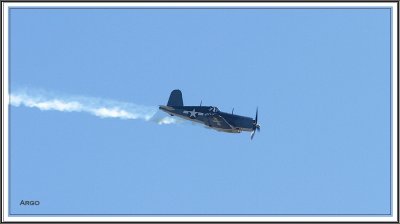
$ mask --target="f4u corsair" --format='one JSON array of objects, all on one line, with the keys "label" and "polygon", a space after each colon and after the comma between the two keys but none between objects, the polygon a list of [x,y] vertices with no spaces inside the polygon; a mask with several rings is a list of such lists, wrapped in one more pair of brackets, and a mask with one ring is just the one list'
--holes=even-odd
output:
[{"label": "f4u corsair", "polygon": [[258,107],[256,111],[256,115],[254,121],[252,118],[233,114],[233,109],[232,113],[228,113],[222,112],[216,107],[212,106],[198,106],[184,106],[183,103],[182,92],[179,90],[173,90],[170,95],[168,102],[166,106],[160,105],[159,109],[173,116],[177,116],[187,120],[196,121],[216,130],[231,133],[239,133],[243,131],[251,132],[251,139],[253,139],[256,130],[260,132],[260,126],[257,122],[258,118]]}]

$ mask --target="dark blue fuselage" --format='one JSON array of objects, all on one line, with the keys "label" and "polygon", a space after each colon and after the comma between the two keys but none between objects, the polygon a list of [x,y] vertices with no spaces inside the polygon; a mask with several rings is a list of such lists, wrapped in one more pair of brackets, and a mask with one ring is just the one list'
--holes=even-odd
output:
[{"label": "dark blue fuselage", "polygon": [[252,118],[219,111],[218,107],[208,106],[160,106],[159,108],[169,114],[173,116],[177,116],[185,119],[195,121],[201,123],[216,130],[221,131],[233,133],[238,133],[242,131],[249,131],[251,132],[254,128],[255,122]]}]

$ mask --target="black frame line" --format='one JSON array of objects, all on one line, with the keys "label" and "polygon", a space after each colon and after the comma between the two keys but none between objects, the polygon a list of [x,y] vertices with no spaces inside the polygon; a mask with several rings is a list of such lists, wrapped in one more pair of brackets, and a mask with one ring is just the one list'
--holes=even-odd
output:
[{"label": "black frame line", "polygon": [[[175,1],[171,1],[167,0],[163,1],[158,0],[138,1],[132,0],[112,1],[112,2],[105,0],[90,0],[82,1],[78,0],[60,1],[48,0],[50,1],[34,1],[34,3],[83,3],[81,2],[88,3],[396,3],[399,1],[391,0],[384,0],[380,1],[374,0],[358,0],[348,1],[344,0],[330,1],[313,1],[307,0],[303,1],[289,0],[276,1],[256,0],[249,1],[237,0],[223,0],[213,1],[207,0],[193,1],[189,0]],[[3,1],[1,2],[14,3],[33,3],[29,1],[7,0],[9,1]]]},{"label": "black frame line", "polygon": [[[249,9],[253,10],[278,9],[349,9],[353,10],[356,9],[390,9],[390,196],[390,214],[15,214],[11,213],[11,136],[10,132],[11,126],[11,106],[8,105],[3,108],[8,108],[8,119],[9,125],[8,129],[9,133],[8,138],[9,142],[8,155],[9,194],[9,215],[14,217],[35,216],[61,217],[75,216],[84,217],[101,216],[147,217],[156,216],[154,217],[163,216],[196,217],[200,216],[205,217],[209,216],[216,217],[220,216],[239,217],[281,217],[304,216],[324,217],[328,216],[361,217],[375,216],[386,217],[393,215],[392,198],[393,194],[392,183],[392,158],[393,149],[392,140],[393,135],[392,130],[392,78],[393,72],[392,55],[393,51],[392,36],[392,15],[393,7],[345,7],[315,7],[274,7],[272,6],[267,8],[263,7],[220,7],[216,6],[211,8],[205,7],[199,7],[193,8],[193,6],[175,7],[170,7],[166,6],[162,8],[156,7],[142,7],[138,6],[132,7],[68,7],[23,7],[13,6],[8,9],[63,9],[94,9],[101,10],[112,9],[141,10],[152,9],[150,10],[161,9],[165,9],[169,10],[174,9],[190,9],[194,10],[209,9],[221,10],[226,9]],[[397,22],[399,22],[399,1],[389,1],[385,0],[381,1],[355,1],[349,2],[344,0],[334,1],[269,1],[267,2],[263,0],[259,1],[226,1],[222,0],[214,3],[221,3],[225,2],[230,3],[338,3],[361,3],[365,2],[382,3],[397,3]],[[87,1],[87,3],[195,3],[197,2],[210,3],[210,1],[153,1],[117,1],[113,2],[101,1]],[[11,49],[10,45],[11,41],[11,17],[9,12],[8,29],[9,29],[8,38],[9,49],[8,54],[9,59],[8,64],[8,83],[10,92],[11,74],[11,62],[10,58],[11,53]],[[69,1],[57,2],[37,1],[37,3],[77,3],[82,1]],[[399,177],[397,180],[397,207],[399,207]],[[7,1],[1,1],[11,3],[27,3],[29,2]],[[399,28],[397,31],[397,43],[399,43]],[[397,104],[397,119],[399,116],[399,104]],[[399,77],[399,66],[397,63],[397,77]],[[397,130],[399,133],[399,118],[397,123]],[[269,222],[267,221],[247,221],[250,222]],[[4,22],[2,16],[2,27],[4,30]],[[397,56],[399,59],[399,44],[398,46]],[[399,79],[397,79],[397,88],[399,85]],[[2,90],[4,90],[4,84],[2,81]],[[397,145],[399,148],[399,139],[397,139]],[[398,212],[397,217],[398,222],[400,214]],[[399,165],[397,162],[397,169],[399,172]],[[399,90],[397,90],[397,96],[399,96]],[[296,222],[299,223],[310,223],[308,222]],[[397,158],[399,162],[399,152]],[[1,38],[4,39],[4,33]],[[100,223],[105,221],[96,221]],[[285,223],[293,223],[291,222],[282,222]],[[1,120],[4,120],[3,115]],[[203,222],[195,222],[198,223],[205,223]],[[4,158],[2,153],[2,160]],[[4,184],[4,177],[2,183]]]},{"label": "black frame line", "polygon": [[281,7],[267,7],[269,8],[261,7],[249,7],[241,8],[235,7],[231,8],[227,7],[215,7],[211,8],[205,7],[200,7],[192,8],[194,7],[186,8],[190,6],[180,7],[165,7],[161,8],[157,7],[106,7],[108,8],[102,7],[81,7],[77,8],[73,7],[56,7],[50,6],[52,7],[31,7],[33,8],[25,7],[11,7],[8,9],[30,9],[28,10],[37,9],[44,9],[42,10],[51,9],[56,9],[60,10],[69,9],[74,9],[85,10],[90,9],[103,10],[109,9],[130,10],[134,9],[135,10],[155,10],[153,9],[161,10],[159,9],[166,10],[176,9],[195,10],[199,10],[204,9],[211,10],[209,9],[216,10],[222,10],[220,9],[233,10],[233,9],[240,10],[247,9],[258,10],[256,9],[264,10],[268,9],[273,10],[280,9],[278,10],[297,9],[302,9],[300,10],[308,9],[310,10],[317,9],[321,10],[324,9],[328,10],[335,9],[341,10],[346,9],[352,10],[357,9],[372,9],[376,10],[381,9],[393,9],[389,7],[375,7],[361,8],[355,7],[353,8],[349,7],[345,8],[335,7],[330,8],[310,7],[299,7],[293,8],[289,7],[285,8]]}]

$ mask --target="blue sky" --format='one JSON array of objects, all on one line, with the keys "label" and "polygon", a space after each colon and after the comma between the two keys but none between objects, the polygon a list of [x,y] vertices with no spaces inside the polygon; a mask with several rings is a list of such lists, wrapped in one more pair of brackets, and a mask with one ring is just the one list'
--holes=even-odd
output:
[{"label": "blue sky", "polygon": [[[217,132],[189,122],[165,125],[140,119],[101,118],[90,113],[45,110],[21,106],[10,106],[10,202],[12,214],[289,214],[390,214],[390,71],[390,9],[80,9],[15,9],[10,10],[10,84],[11,94],[26,90],[33,94],[82,97],[88,99],[101,99],[151,108],[166,103],[172,89],[182,89],[184,105],[212,105],[229,112],[234,108],[237,114],[254,117],[258,105],[261,130],[250,142],[250,133],[232,134]],[[40,200],[40,206],[19,206],[20,200]],[[155,116],[164,116],[160,111]]]}]

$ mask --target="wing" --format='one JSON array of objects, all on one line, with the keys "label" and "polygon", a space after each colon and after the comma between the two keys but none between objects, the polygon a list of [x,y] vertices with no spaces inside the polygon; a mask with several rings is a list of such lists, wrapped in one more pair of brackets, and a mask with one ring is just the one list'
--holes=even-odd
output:
[{"label": "wing", "polygon": [[209,126],[210,126],[214,128],[223,129],[234,129],[222,116],[218,115],[211,115],[213,116],[208,116],[208,120]]}]

